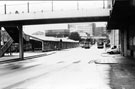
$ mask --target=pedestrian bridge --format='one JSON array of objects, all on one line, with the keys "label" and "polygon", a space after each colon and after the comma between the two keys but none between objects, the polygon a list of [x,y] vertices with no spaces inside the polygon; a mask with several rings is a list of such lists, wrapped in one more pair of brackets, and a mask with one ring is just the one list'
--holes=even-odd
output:
[{"label": "pedestrian bridge", "polygon": [[27,25],[42,24],[59,23],[65,23],[82,22],[103,22],[108,21],[108,20],[110,13],[110,9],[88,9],[84,10],[80,10],[60,11],[41,12],[33,13],[24,13],[12,14],[8,14],[0,15],[0,25],[3,26],[10,26]]}]

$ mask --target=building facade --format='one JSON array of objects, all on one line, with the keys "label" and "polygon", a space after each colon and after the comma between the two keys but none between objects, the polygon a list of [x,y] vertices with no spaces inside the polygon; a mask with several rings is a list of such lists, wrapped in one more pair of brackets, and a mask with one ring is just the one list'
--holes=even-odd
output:
[{"label": "building facade", "polygon": [[120,47],[120,51],[123,56],[129,56],[135,58],[135,29],[134,31],[135,27],[135,10],[134,6],[135,8],[134,0],[115,0],[115,2],[113,6],[112,12],[111,12],[109,21],[108,22],[108,27],[107,25],[108,30],[119,29]]},{"label": "building facade", "polygon": [[68,37],[70,33],[70,30],[66,29],[59,29],[55,30],[45,30],[45,36],[56,37]]}]

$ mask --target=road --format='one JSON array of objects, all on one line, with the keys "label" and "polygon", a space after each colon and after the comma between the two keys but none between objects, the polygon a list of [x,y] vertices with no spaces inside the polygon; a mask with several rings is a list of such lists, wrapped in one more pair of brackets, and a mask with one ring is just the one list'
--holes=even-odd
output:
[{"label": "road", "polygon": [[[1,72],[0,73],[0,89],[111,89],[109,85],[109,74],[110,66],[108,65],[97,64],[96,65],[95,60],[102,58],[100,57],[104,58],[100,55],[104,52],[104,49],[97,49],[96,46],[92,46],[90,49],[86,49],[78,47],[79,48],[68,49],[60,51],[58,51],[54,54],[37,58],[35,58],[26,62],[18,62],[11,65],[7,65],[11,67],[7,67]],[[17,68],[13,68],[12,66],[15,65],[21,65]]]}]

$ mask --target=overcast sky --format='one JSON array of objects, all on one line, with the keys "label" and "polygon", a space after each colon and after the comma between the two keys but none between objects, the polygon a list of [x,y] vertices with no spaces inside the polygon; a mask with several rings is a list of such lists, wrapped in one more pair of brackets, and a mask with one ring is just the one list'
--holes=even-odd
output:
[{"label": "overcast sky", "polygon": [[[30,4],[30,12],[35,12],[43,10],[44,11],[51,11],[52,9],[52,1],[4,1],[0,1],[0,14],[3,13],[4,13],[4,4],[8,5],[7,6],[7,13],[14,13],[17,9],[17,11],[27,13],[27,3],[29,2]],[[86,9],[99,8],[103,8],[103,1],[101,0],[96,0],[86,1],[78,0],[78,2],[76,1],[53,1],[53,9],[54,11],[59,10],[77,10],[77,8],[82,9]],[[58,28],[62,29],[67,28],[67,24],[54,24],[56,25],[52,24],[54,25],[47,25],[33,26],[27,27],[29,26],[25,27],[27,26],[24,27],[24,31],[28,33],[32,33],[38,31],[43,31],[47,29],[60,29]],[[97,25],[101,25],[105,26],[105,23],[100,23]],[[33,29],[34,30],[29,30],[29,29]],[[106,2],[104,2],[105,4],[106,6]]]},{"label": "overcast sky", "polygon": [[[29,7],[30,5],[30,10],[31,12],[44,10],[45,11],[52,10],[52,1],[4,1],[0,1],[0,10],[2,11],[4,10],[3,5],[5,4],[7,5],[6,9],[7,7],[7,13],[11,12],[15,12],[17,10],[21,12],[22,11],[26,12],[27,10],[27,4],[28,2],[30,3]],[[103,2],[102,0],[98,0],[84,1],[79,0],[77,1],[53,1],[53,9],[56,10],[66,10],[77,9],[77,8],[81,9],[85,9],[98,8],[103,8]],[[104,0],[104,4],[106,5],[106,0]]]}]

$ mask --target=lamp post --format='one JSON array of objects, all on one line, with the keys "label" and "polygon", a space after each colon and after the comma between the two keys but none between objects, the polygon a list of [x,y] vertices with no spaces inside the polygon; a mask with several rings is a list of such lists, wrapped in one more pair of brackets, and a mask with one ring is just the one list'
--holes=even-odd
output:
[{"label": "lamp post", "polygon": [[105,9],[105,0],[103,0],[103,9]]},{"label": "lamp post", "polygon": [[77,10],[79,10],[79,1],[77,0]]},{"label": "lamp post", "polygon": [[3,27],[0,27],[0,53],[1,51],[1,28]]},{"label": "lamp post", "polygon": [[27,5],[27,9],[28,13],[30,12],[29,3],[28,1]]},{"label": "lamp post", "polygon": [[51,4],[52,2],[52,13],[54,11],[53,7],[54,9],[53,4],[53,0],[52,0]]},{"label": "lamp post", "polygon": [[4,6],[4,14],[7,14],[7,7],[5,3]]}]

